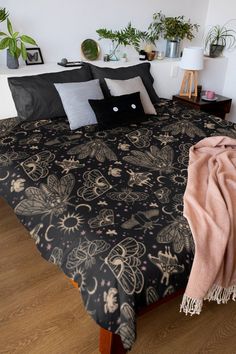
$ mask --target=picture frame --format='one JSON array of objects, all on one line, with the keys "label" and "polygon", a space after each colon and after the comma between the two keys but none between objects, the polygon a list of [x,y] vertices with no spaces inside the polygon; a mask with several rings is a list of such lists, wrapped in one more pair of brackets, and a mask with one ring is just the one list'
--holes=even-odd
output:
[{"label": "picture frame", "polygon": [[26,48],[27,56],[26,62],[25,60],[26,65],[35,65],[44,64],[44,63],[41,51],[39,47],[34,47],[30,48]]}]

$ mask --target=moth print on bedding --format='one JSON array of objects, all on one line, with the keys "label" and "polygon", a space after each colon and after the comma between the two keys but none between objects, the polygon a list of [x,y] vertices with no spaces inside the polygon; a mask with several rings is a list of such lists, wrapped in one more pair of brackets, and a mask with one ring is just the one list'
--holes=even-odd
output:
[{"label": "moth print on bedding", "polygon": [[151,185],[150,181],[151,180],[149,176],[153,175],[151,173],[143,172],[135,172],[130,169],[127,172],[130,176],[128,183],[129,188],[130,187],[132,187],[135,185],[142,187],[143,186],[147,186],[152,187],[152,183]]},{"label": "moth print on bedding", "polygon": [[34,181],[37,181],[46,177],[49,173],[48,166],[55,158],[55,155],[53,154],[49,151],[45,150],[45,151],[40,152],[28,158],[28,159],[21,163],[21,165],[24,171],[28,176],[30,178]]},{"label": "moth print on bedding", "polygon": [[21,145],[31,145],[38,144],[42,138],[42,134],[32,134],[32,135],[25,139],[20,140],[19,143]]},{"label": "moth print on bedding", "polygon": [[43,227],[43,225],[44,224],[40,223],[36,225],[30,232],[31,237],[35,242],[36,245],[40,243],[40,231]]},{"label": "moth print on bedding", "polygon": [[172,143],[177,140],[178,139],[176,139],[172,136],[167,133],[163,134],[161,134],[157,136],[152,135],[154,136],[153,137],[161,142],[161,145],[165,145],[164,146],[168,144],[168,143]]},{"label": "moth print on bedding", "polygon": [[141,128],[126,134],[127,137],[130,141],[135,147],[140,148],[149,147],[150,145],[151,138],[152,134],[152,131],[146,128]]},{"label": "moth print on bedding", "polygon": [[158,171],[161,173],[172,173],[175,168],[174,169],[173,162],[174,152],[172,148],[168,145],[160,149],[157,146],[153,145],[150,147],[150,151],[143,152],[134,150],[130,151],[132,155],[126,156],[123,158],[126,162],[139,166],[150,169],[154,171]]},{"label": "moth print on bedding", "polygon": [[236,139],[236,130],[230,129],[228,129],[218,128],[214,133],[213,135],[219,136],[217,135],[227,136],[233,139]]},{"label": "moth print on bedding", "polygon": [[81,197],[86,201],[90,201],[95,199],[99,197],[105,193],[112,188],[112,187],[106,179],[99,170],[93,169],[95,170],[87,171],[83,174],[84,184],[84,186],[78,189],[77,193],[79,197]]},{"label": "moth print on bedding", "polygon": [[75,157],[73,157],[68,159],[64,159],[61,161],[55,161],[55,163],[63,169],[62,172],[63,173],[68,173],[72,170],[75,169],[82,168],[86,165],[80,163],[80,161],[79,160],[75,160]]},{"label": "moth print on bedding", "polygon": [[108,292],[105,291],[103,294],[104,306],[104,312],[105,314],[109,313],[113,313],[117,310],[119,306],[117,300],[118,294],[118,290],[115,288],[109,288]]},{"label": "moth print on bedding", "polygon": [[168,203],[169,203],[169,197],[171,193],[171,192],[167,187],[163,187],[161,188],[160,188],[154,192],[154,194],[157,198],[159,202],[163,204]]},{"label": "moth print on bedding", "polygon": [[21,160],[29,156],[28,155],[28,154],[24,152],[8,151],[10,152],[3,153],[5,154],[0,154],[0,167],[5,167],[10,166],[12,165],[14,161]]},{"label": "moth print on bedding", "polygon": [[25,188],[25,184],[26,180],[22,178],[18,178],[17,180],[13,179],[11,182],[11,186],[10,190],[13,194],[13,192],[18,193],[22,192]]},{"label": "moth print on bedding", "polygon": [[189,149],[191,148],[192,144],[188,143],[184,144],[180,144],[179,146],[180,154],[178,157],[178,162],[183,165],[187,167],[188,166],[189,158]]},{"label": "moth print on bedding", "polygon": [[48,129],[53,130],[58,132],[63,131],[67,131],[68,129],[68,123],[66,123],[62,121],[61,122],[55,121],[57,122],[53,121],[47,121],[47,125],[46,123],[45,128]]},{"label": "moth print on bedding", "polygon": [[86,269],[90,268],[96,264],[96,256],[106,251],[110,248],[110,245],[106,242],[102,240],[96,240],[90,241],[86,239],[86,240],[81,242],[78,247],[74,248],[69,254],[67,258],[66,267],[68,269],[72,271],[73,271],[77,270],[80,265],[84,265],[85,269]]},{"label": "moth print on bedding", "polygon": [[104,162],[106,159],[110,161],[116,161],[117,157],[115,153],[111,150],[105,142],[100,139],[94,139],[88,142],[74,147],[68,151],[68,154],[73,155],[77,155],[79,159],[84,159],[88,157],[93,158],[95,157],[99,162]]},{"label": "moth print on bedding", "polygon": [[22,120],[16,117],[9,119],[4,119],[0,120],[0,138],[4,137],[10,134],[13,130]]},{"label": "moth print on bedding", "polygon": [[43,217],[50,216],[50,224],[53,216],[57,217],[64,213],[67,209],[67,205],[74,205],[69,202],[72,197],[69,197],[73,189],[75,182],[75,177],[71,174],[63,176],[60,180],[54,175],[49,175],[47,179],[47,184],[41,184],[40,188],[34,187],[30,187],[25,190],[25,194],[27,198],[22,200],[15,208],[15,213],[18,215],[30,216],[43,214]]},{"label": "moth print on bedding", "polygon": [[174,123],[171,124],[162,128],[162,130],[167,132],[171,132],[171,134],[175,136],[180,134],[183,135],[185,134],[190,137],[193,138],[196,136],[203,137],[207,136],[206,135],[202,130],[190,121],[188,120],[179,120],[178,122]]},{"label": "moth print on bedding", "polygon": [[76,133],[78,134],[73,134],[68,136],[64,135],[62,136],[58,136],[51,140],[46,141],[44,145],[51,146],[60,144],[60,146],[70,146],[72,144],[78,144],[78,141],[81,136],[81,133]]},{"label": "moth print on bedding", "polygon": [[132,217],[121,225],[122,228],[129,230],[134,228],[136,230],[143,230],[144,232],[153,230],[158,225],[158,220],[160,220],[156,217],[159,216],[159,210],[157,209],[152,209],[145,212],[139,211],[136,213],[132,215]]},{"label": "moth print on bedding", "polygon": [[116,332],[116,333],[120,335],[124,348],[128,349],[131,348],[131,347],[135,340],[136,335],[135,330],[135,313],[132,307],[127,303],[123,303],[120,308],[120,313],[122,318],[122,322],[123,322],[118,328]]},{"label": "moth print on bedding", "polygon": [[106,195],[110,198],[110,199],[127,203],[132,203],[145,200],[148,198],[148,194],[145,193],[132,191],[132,190],[128,188],[124,188],[121,192],[111,192]]},{"label": "moth print on bedding", "polygon": [[110,225],[114,225],[114,214],[113,210],[109,209],[102,209],[101,211],[100,209],[98,216],[95,217],[88,220],[88,223],[91,228],[97,228]]},{"label": "moth print on bedding", "polygon": [[159,297],[157,292],[155,288],[151,286],[149,286],[146,290],[146,301],[147,305],[149,305],[158,301]]},{"label": "moth print on bedding", "polygon": [[156,257],[149,254],[148,255],[149,260],[162,272],[161,284],[165,283],[166,286],[170,285],[169,284],[170,277],[172,274],[181,273],[183,272],[185,268],[184,265],[180,265],[178,262],[178,259],[176,255],[173,256],[170,251],[170,247],[165,247],[165,252],[161,251],[158,252],[158,256]]},{"label": "moth print on bedding", "polygon": [[51,256],[50,254],[49,262],[50,262],[60,267],[62,263],[63,255],[63,250],[57,247],[55,247],[52,251]]},{"label": "moth print on bedding", "polygon": [[157,238],[157,242],[161,244],[165,244],[172,243],[173,245],[174,252],[179,253],[181,253],[184,248],[186,248],[187,252],[194,252],[194,243],[190,228],[186,219],[182,216],[178,216],[177,218],[173,220],[170,224],[166,226],[158,233]]},{"label": "moth print on bedding", "polygon": [[142,291],[144,284],[144,277],[140,269],[141,262],[140,259],[145,253],[146,251],[144,244],[138,242],[133,238],[128,237],[123,240],[113,247],[105,259],[105,264],[107,265],[114,275],[126,294],[131,295],[135,293],[139,293]]}]

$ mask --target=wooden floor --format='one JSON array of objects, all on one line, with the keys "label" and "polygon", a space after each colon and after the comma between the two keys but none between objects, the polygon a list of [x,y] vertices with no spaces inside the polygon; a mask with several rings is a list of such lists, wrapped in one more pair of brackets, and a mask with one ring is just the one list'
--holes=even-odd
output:
[{"label": "wooden floor", "polygon": [[[14,215],[10,208],[0,199],[0,354],[98,354],[98,327],[85,311],[78,290],[73,288],[64,276],[58,269],[41,258],[27,232]],[[209,353],[236,354],[236,302],[221,306],[211,303],[206,305],[203,312],[200,316],[188,317],[178,313],[180,297],[162,306],[138,319],[138,339],[130,354],[184,354]]]}]

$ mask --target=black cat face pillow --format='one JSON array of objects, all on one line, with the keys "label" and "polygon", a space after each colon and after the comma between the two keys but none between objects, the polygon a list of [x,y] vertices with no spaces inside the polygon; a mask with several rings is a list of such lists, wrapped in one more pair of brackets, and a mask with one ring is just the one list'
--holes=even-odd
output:
[{"label": "black cat face pillow", "polygon": [[100,100],[88,100],[96,116],[99,125],[104,129],[109,129],[116,126],[129,124],[138,122],[145,119],[145,115],[143,107],[140,98],[140,92],[118,96],[114,96],[110,97]]}]

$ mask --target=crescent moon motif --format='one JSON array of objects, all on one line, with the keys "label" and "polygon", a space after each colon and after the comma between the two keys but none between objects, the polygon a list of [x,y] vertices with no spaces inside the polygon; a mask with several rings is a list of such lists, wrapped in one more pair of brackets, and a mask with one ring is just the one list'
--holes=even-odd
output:
[{"label": "crescent moon motif", "polygon": [[47,229],[45,233],[45,239],[47,242],[51,242],[55,239],[54,238],[50,239],[48,236],[48,233],[50,229],[51,228],[55,226],[51,225],[47,228]]},{"label": "crescent moon motif", "polygon": [[7,171],[7,173],[5,177],[1,178],[0,177],[0,181],[2,181],[6,180],[9,176],[9,171]]},{"label": "crescent moon motif", "polygon": [[170,215],[174,214],[173,213],[172,211],[170,212],[166,211],[165,207],[166,209],[166,206],[164,206],[163,208],[162,206],[162,210],[165,214]]},{"label": "crescent moon motif", "polygon": [[97,290],[98,284],[97,279],[94,277],[93,277],[95,285],[93,289],[91,290],[87,290],[89,295],[91,295],[95,294],[96,290]]},{"label": "crescent moon motif", "polygon": [[79,207],[85,207],[89,209],[90,212],[92,209],[92,207],[90,205],[86,204],[80,204],[75,207],[76,211]]}]

